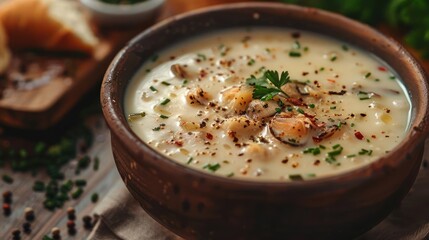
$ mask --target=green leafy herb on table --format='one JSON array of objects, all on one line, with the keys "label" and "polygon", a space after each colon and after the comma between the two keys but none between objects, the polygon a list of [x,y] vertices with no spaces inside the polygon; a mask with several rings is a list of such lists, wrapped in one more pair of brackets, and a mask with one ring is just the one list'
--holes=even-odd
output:
[{"label": "green leafy herb on table", "polygon": [[279,77],[278,71],[267,70],[261,78],[257,78],[253,75],[249,78],[246,81],[248,85],[254,86],[253,95],[253,99],[260,99],[264,101],[269,101],[275,96],[280,94],[285,97],[289,96],[280,88],[290,81],[289,73],[283,71]]},{"label": "green leafy herb on table", "polygon": [[339,0],[279,0],[286,3],[291,3],[306,6],[319,8],[339,13],[363,22],[373,25],[384,24],[401,30],[404,34],[404,41],[411,46],[419,51],[424,58],[429,59],[429,1],[425,0]]}]

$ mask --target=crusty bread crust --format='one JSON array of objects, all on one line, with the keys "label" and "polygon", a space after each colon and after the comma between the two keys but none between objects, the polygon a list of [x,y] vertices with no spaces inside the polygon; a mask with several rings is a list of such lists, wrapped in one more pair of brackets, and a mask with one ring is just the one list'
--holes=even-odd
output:
[{"label": "crusty bread crust", "polygon": [[75,35],[74,32],[69,29],[61,23],[53,18],[49,14],[48,7],[40,0],[11,0],[2,4],[0,8],[0,20],[3,24],[9,39],[10,39],[9,44],[12,49],[42,49],[56,51],[77,51],[91,54],[95,46],[84,42],[80,37]]},{"label": "crusty bread crust", "polygon": [[0,74],[4,73],[8,66],[10,61],[11,55],[9,50],[7,46],[7,38],[6,34],[2,25],[0,23]]}]

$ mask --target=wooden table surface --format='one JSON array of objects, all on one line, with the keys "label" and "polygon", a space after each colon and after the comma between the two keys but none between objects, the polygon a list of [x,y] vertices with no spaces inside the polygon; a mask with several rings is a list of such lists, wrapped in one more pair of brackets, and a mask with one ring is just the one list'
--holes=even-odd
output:
[{"label": "wooden table surface", "polygon": [[[82,194],[78,199],[67,201],[62,208],[51,211],[44,208],[45,193],[32,191],[35,180],[47,182],[51,179],[42,171],[35,176],[28,172],[13,172],[8,163],[0,169],[0,176],[9,175],[15,180],[10,184],[0,180],[0,193],[10,190],[13,194],[11,208],[11,215],[7,216],[0,214],[0,239],[12,239],[12,230],[21,229],[21,239],[41,239],[46,235],[51,236],[51,228],[58,227],[61,231],[61,239],[85,239],[91,231],[84,229],[82,219],[83,215],[90,215],[97,203],[100,203],[116,181],[121,181],[114,164],[113,157],[111,152],[109,132],[104,122],[101,111],[97,111],[86,119],[86,125],[90,126],[94,134],[94,142],[92,146],[86,153],[92,160],[97,156],[100,160],[100,168],[96,171],[90,167],[76,176],[74,172],[80,155],[66,164],[62,170],[65,175],[65,179],[85,179],[87,183]],[[88,104],[98,107],[99,83],[95,88],[86,95],[77,105],[56,127],[40,132],[17,130],[0,125],[0,141],[16,140],[20,138],[36,142],[42,139],[46,140],[47,136],[54,136],[66,132],[68,128],[73,128],[76,124],[72,123],[77,119],[73,116],[83,108],[88,108]],[[167,0],[158,20],[164,19],[170,16],[195,9],[221,3],[244,2],[240,0]],[[68,220],[66,211],[69,206],[76,209],[76,234],[72,236],[68,235],[66,224]],[[31,234],[25,234],[22,230],[22,225],[25,221],[24,210],[27,206],[35,210],[35,220],[31,222]],[[94,192],[99,195],[99,199],[96,203],[92,203],[91,196]],[[99,78],[101,83],[102,75],[93,78]]]},{"label": "wooden table surface", "polygon": [[[22,239],[41,239],[46,235],[51,236],[50,232],[53,227],[60,227],[62,239],[85,239],[91,231],[83,228],[82,216],[90,214],[96,205],[101,202],[110,189],[116,181],[121,181],[114,164],[111,152],[109,132],[104,122],[100,111],[95,111],[97,112],[86,119],[87,124],[93,128],[95,139],[94,143],[87,153],[93,159],[96,155],[100,160],[100,168],[95,172],[91,167],[81,172],[77,177],[74,172],[79,156],[65,165],[63,170],[67,179],[87,179],[87,185],[83,194],[77,199],[66,202],[63,208],[52,211],[47,210],[43,208],[44,193],[37,193],[32,190],[33,184],[35,180],[49,181],[49,177],[43,173],[39,174],[35,177],[30,173],[20,173],[12,172],[10,166],[0,167],[0,177],[6,174],[14,177],[14,181],[11,185],[0,180],[0,193],[10,189],[13,193],[12,212],[11,216],[0,215],[0,239],[12,239],[12,230],[15,228],[20,228]],[[64,132],[64,128],[71,128],[74,124],[72,115],[91,104],[97,106],[98,99],[99,83],[72,111],[57,127],[43,132],[29,132],[12,129],[0,126],[0,141],[5,136],[11,136],[21,138],[28,138],[36,140],[39,136],[54,135],[59,132]],[[244,2],[241,0],[167,0],[159,19],[163,19],[167,17],[194,9],[221,3]],[[68,206],[75,207],[77,214],[76,226],[77,232],[74,236],[68,235],[66,226],[67,218],[66,210]],[[31,234],[24,234],[21,227],[24,222],[24,209],[31,206],[35,211],[36,218],[32,223],[32,230]],[[99,194],[99,198],[98,203],[91,203],[91,196],[94,192]],[[100,78],[100,83],[102,76],[92,76],[95,78]]]}]

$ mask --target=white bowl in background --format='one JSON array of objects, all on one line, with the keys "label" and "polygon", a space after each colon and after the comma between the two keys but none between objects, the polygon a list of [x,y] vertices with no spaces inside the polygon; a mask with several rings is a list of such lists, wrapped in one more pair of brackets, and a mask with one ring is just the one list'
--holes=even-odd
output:
[{"label": "white bowl in background", "polygon": [[80,0],[81,4],[87,9],[88,9],[92,17],[96,23],[102,26],[130,26],[135,25],[148,24],[154,22],[159,12],[165,1],[166,0],[147,0],[139,3],[131,4],[116,4],[106,3],[99,0]]}]

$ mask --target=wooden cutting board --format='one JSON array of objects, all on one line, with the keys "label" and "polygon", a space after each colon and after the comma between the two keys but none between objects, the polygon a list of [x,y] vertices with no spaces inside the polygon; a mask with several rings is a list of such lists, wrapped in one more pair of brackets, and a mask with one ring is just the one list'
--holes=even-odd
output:
[{"label": "wooden cutting board", "polygon": [[[101,41],[97,47],[93,55],[88,57],[66,55],[62,54],[57,56],[50,54],[50,60],[54,59],[60,62],[73,66],[73,71],[66,75],[61,75],[53,78],[45,83],[40,84],[40,86],[29,89],[18,88],[12,84],[7,84],[0,99],[0,123],[14,127],[28,129],[45,129],[57,123],[79,100],[86,92],[100,82],[110,62],[118,51],[124,46],[126,42],[143,29],[140,27],[139,29],[113,30],[108,30],[102,31],[100,35]],[[39,57],[41,62],[46,56],[42,53],[32,54],[32,62],[36,61]],[[14,57],[16,61],[24,57],[19,55]]]}]

